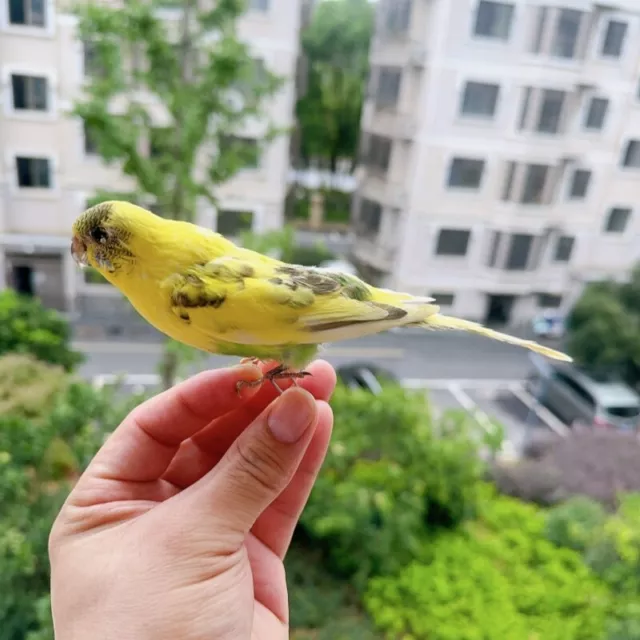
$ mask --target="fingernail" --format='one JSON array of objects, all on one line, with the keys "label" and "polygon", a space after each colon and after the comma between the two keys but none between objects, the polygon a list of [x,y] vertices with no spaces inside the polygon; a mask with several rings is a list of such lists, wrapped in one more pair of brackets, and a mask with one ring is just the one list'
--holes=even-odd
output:
[{"label": "fingernail", "polygon": [[316,405],[314,399],[307,391],[297,388],[286,390],[277,400],[268,417],[268,427],[275,438],[280,442],[291,444],[299,440],[307,429],[311,426],[316,414]]}]

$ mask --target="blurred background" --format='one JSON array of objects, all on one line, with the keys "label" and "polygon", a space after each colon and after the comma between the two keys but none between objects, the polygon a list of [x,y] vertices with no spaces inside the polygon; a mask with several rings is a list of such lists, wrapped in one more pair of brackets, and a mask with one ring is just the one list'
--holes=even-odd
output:
[{"label": "blurred background", "polygon": [[166,217],[187,220],[218,231],[240,244],[297,263],[346,271],[376,285],[434,297],[443,311],[566,350],[576,363],[561,366],[514,347],[468,335],[407,329],[328,346],[323,355],[338,371],[335,440],[288,557],[293,637],[303,640],[376,639],[640,640],[640,274],[640,1],[634,0],[138,0],[110,1],[0,0],[0,640],[53,640],[48,597],[47,534],[62,499],[103,440],[134,404],[204,367],[227,365],[235,359],[207,356],[167,340],[139,317],[127,301],[95,271],[77,269],[69,252],[71,223],[86,207],[106,199],[127,199]]}]

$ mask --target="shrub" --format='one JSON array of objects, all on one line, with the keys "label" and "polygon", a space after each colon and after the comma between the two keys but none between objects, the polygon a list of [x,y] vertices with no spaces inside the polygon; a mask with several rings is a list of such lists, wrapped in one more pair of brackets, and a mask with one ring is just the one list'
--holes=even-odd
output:
[{"label": "shrub", "polygon": [[546,537],[556,545],[566,547],[583,553],[592,542],[597,532],[603,525],[607,515],[603,507],[598,503],[582,495],[571,499],[565,503],[556,507],[549,512],[546,518]]},{"label": "shrub", "polygon": [[426,545],[420,557],[394,576],[372,578],[365,596],[365,604],[376,624],[390,638],[404,638],[436,640],[469,640],[478,638],[520,640],[601,640],[609,601],[609,592],[583,563],[579,554],[567,549],[559,549],[543,538],[544,517],[536,507],[505,497],[488,494],[481,507],[478,520],[465,523],[458,531],[439,535]]},{"label": "shrub", "polygon": [[302,524],[312,538],[325,544],[333,570],[344,576],[351,576],[359,587],[368,576],[396,571],[418,553],[426,522],[433,530],[439,526],[452,526],[474,511],[476,485],[484,470],[477,454],[479,445],[468,432],[470,422],[448,417],[435,425],[425,395],[405,390],[390,384],[378,395],[338,387],[331,401],[336,427],[326,460],[301,519]]},{"label": "shrub", "polygon": [[606,430],[587,429],[573,431],[565,438],[561,438],[536,460],[524,460],[514,466],[495,465],[492,475],[498,487],[509,495],[546,504],[550,504],[579,495],[590,497],[610,509],[616,508],[618,495],[622,492],[640,491],[640,442],[635,434],[610,429]]},{"label": "shrub", "polygon": [[0,357],[0,415],[10,415],[28,417],[40,416],[50,405],[55,395],[61,391],[67,383],[63,368],[56,366],[52,366],[37,360],[32,354],[7,354]]},{"label": "shrub", "polygon": [[[0,522],[0,633],[1,638],[24,638],[29,634],[30,640],[52,640],[48,598],[49,572],[47,545],[50,527],[74,480],[88,463],[109,431],[117,425],[138,398],[117,402],[113,392],[96,390],[89,385],[60,375],[59,368],[25,359],[21,366],[29,368],[33,376],[29,382],[35,411],[25,411],[22,402],[22,388],[15,389],[13,395],[4,387],[4,405],[15,407],[15,412],[4,411],[0,416],[0,503],[3,507]],[[53,393],[52,376],[60,380],[60,388]],[[0,366],[0,372],[7,361],[6,355]],[[15,378],[20,381],[20,371]]]},{"label": "shrub", "polygon": [[81,355],[70,348],[70,330],[64,319],[54,310],[45,308],[38,300],[20,295],[10,289],[0,292],[0,354],[11,353],[30,353],[40,360],[61,366],[66,370],[71,370],[83,360]]},{"label": "shrub", "polygon": [[612,515],[607,515],[601,506],[584,498],[577,498],[551,511],[547,517],[546,534],[553,542],[561,546],[577,548],[582,552],[587,565],[610,587],[615,596],[605,637],[610,640],[632,640],[640,637],[640,609],[637,603],[640,598],[640,494],[628,494],[620,497],[620,508]]},{"label": "shrub", "polygon": [[620,497],[620,507],[616,513],[607,519],[591,539],[590,543],[585,550],[585,557],[587,562],[617,593],[635,598],[640,598],[640,494],[629,494]]}]

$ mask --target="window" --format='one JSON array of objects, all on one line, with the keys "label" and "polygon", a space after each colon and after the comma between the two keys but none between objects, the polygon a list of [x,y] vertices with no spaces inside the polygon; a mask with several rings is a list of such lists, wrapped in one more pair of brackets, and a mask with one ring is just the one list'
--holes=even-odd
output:
[{"label": "window", "polygon": [[397,103],[399,96],[401,77],[401,69],[392,67],[383,67],[379,68],[378,83],[375,100],[377,107],[393,106]]},{"label": "window", "polygon": [[480,0],[476,15],[474,30],[475,35],[504,40],[509,38],[513,18],[514,8],[513,4],[484,0]]},{"label": "window", "polygon": [[574,236],[561,236],[557,239],[554,256],[554,261],[559,262],[569,262],[575,242]]},{"label": "window", "polygon": [[102,65],[99,59],[95,42],[84,41],[83,44],[83,59],[84,73],[85,77],[91,77],[96,78],[104,75],[105,70]]},{"label": "window", "polygon": [[456,157],[451,161],[448,179],[448,187],[475,189],[479,188],[484,170],[485,161],[478,159],[462,158]]},{"label": "window", "polygon": [[45,27],[45,0],[9,0],[9,24],[26,26],[41,27]]},{"label": "window", "polygon": [[542,47],[543,37],[545,33],[549,14],[549,7],[544,6],[536,7],[537,11],[537,17],[531,50],[534,53],[540,53]]},{"label": "window", "polygon": [[270,3],[269,0],[250,0],[249,8],[255,11],[268,12]]},{"label": "window", "polygon": [[253,224],[253,211],[222,209],[217,212],[217,223],[216,228],[217,232],[227,237],[235,237],[245,231],[251,231]]},{"label": "window", "polygon": [[442,306],[453,306],[455,299],[455,295],[452,293],[436,292],[430,293],[431,297],[435,298],[435,304]]},{"label": "window", "polygon": [[[250,69],[246,76],[240,77],[236,79],[232,86],[238,92],[247,99],[251,97],[256,88],[264,86],[268,78],[268,73],[266,65],[263,59],[259,58],[252,58],[250,64]],[[182,54],[181,49],[181,45],[178,45],[178,49],[177,58],[179,59]]]},{"label": "window", "polygon": [[605,232],[616,233],[622,233],[626,230],[631,214],[631,208],[619,207],[612,207],[607,216],[604,228]]},{"label": "window", "polygon": [[557,21],[551,49],[552,56],[570,59],[574,58],[577,45],[578,37],[583,16],[583,12],[571,9],[561,9],[559,13]]},{"label": "window", "polygon": [[385,172],[388,170],[392,145],[391,139],[373,134],[370,134],[368,142],[367,159],[367,163],[369,167]]},{"label": "window", "polygon": [[412,4],[412,0],[394,0],[390,2],[385,5],[384,23],[385,30],[389,33],[403,33],[408,30],[410,23]]},{"label": "window", "polygon": [[561,119],[566,92],[557,90],[543,90],[542,95],[542,103],[536,128],[537,132],[549,133],[554,134],[558,132]]},{"label": "window", "polygon": [[465,85],[462,101],[461,112],[466,115],[471,115],[487,117],[492,117],[495,113],[499,89],[499,85],[470,81]]},{"label": "window", "polygon": [[24,110],[47,111],[47,79],[44,77],[40,77],[12,74],[11,79],[13,98],[13,107],[17,110]]},{"label": "window", "polygon": [[601,56],[613,57],[617,58],[620,57],[624,43],[624,41],[628,27],[628,23],[615,20],[610,20],[607,25],[601,51]]},{"label": "window", "polygon": [[525,87],[523,91],[523,98],[519,121],[519,128],[520,130],[524,129],[527,121],[531,99],[532,91],[533,91],[531,87]]},{"label": "window", "polygon": [[98,148],[95,139],[89,126],[84,121],[83,125],[84,149],[86,155],[94,155],[98,153]]},{"label": "window", "polygon": [[583,169],[576,169],[573,174],[571,184],[569,197],[573,199],[582,199],[586,197],[592,171]]},{"label": "window", "polygon": [[500,247],[502,242],[503,232],[497,231],[493,231],[492,236],[491,243],[487,260],[487,266],[491,267],[495,267],[497,262]]},{"label": "window", "polygon": [[545,293],[539,293],[537,297],[537,306],[541,308],[559,308],[562,303],[562,297],[561,295]]},{"label": "window", "polygon": [[606,115],[608,110],[609,100],[605,98],[592,98],[589,104],[584,125],[585,129],[600,130],[603,128]]},{"label": "window", "polygon": [[502,195],[502,200],[507,201],[511,198],[511,194],[513,186],[517,164],[513,161],[509,161],[507,164],[507,168],[503,190]]},{"label": "window", "polygon": [[470,230],[452,229],[441,229],[438,236],[436,247],[436,255],[459,256],[466,256],[471,233]]},{"label": "window", "polygon": [[39,158],[18,156],[16,159],[16,166],[18,182],[18,186],[22,188],[51,188],[50,161],[46,158]]},{"label": "window", "polygon": [[510,244],[505,269],[508,270],[526,270],[533,242],[534,236],[527,234],[512,234],[510,240]]},{"label": "window", "polygon": [[358,221],[358,231],[365,236],[372,236],[377,234],[380,227],[382,215],[382,208],[379,203],[365,198],[361,199]]},{"label": "window", "polygon": [[623,166],[627,167],[640,168],[640,140],[629,140],[625,148],[622,162]]},{"label": "window", "polygon": [[[258,141],[254,138],[229,135],[221,136],[220,145],[222,153],[233,154],[237,163],[242,168],[249,168],[253,169],[258,168],[260,155]],[[156,150],[160,151],[159,141],[156,137]]]},{"label": "window", "polygon": [[553,378],[562,383],[581,400],[593,407],[596,403],[592,396],[576,381],[566,374],[557,371],[553,374]]},{"label": "window", "polygon": [[544,196],[545,188],[550,169],[549,165],[533,164],[528,164],[526,171],[525,182],[521,200],[521,203],[528,204],[542,204],[544,200]]}]

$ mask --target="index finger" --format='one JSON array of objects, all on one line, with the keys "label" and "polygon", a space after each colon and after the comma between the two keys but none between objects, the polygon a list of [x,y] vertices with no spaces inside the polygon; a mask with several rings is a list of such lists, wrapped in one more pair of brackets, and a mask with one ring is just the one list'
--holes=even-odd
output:
[{"label": "index finger", "polygon": [[215,419],[239,407],[257,391],[258,387],[243,386],[239,395],[236,386],[239,381],[254,381],[261,377],[261,370],[253,364],[244,364],[238,366],[202,372],[143,403],[133,410],[111,435],[90,464],[85,475],[129,482],[148,482],[159,478],[168,467],[183,441],[191,437]]}]

